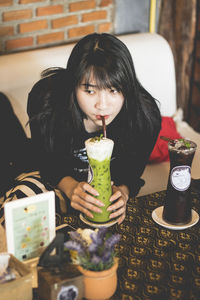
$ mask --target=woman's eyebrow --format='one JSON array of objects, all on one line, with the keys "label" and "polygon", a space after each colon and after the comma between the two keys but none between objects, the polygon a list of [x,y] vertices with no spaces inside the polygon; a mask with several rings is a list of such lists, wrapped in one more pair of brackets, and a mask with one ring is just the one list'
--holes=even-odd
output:
[{"label": "woman's eyebrow", "polygon": [[81,84],[82,86],[89,87],[97,88],[97,85],[95,85],[88,83],[85,83]]}]

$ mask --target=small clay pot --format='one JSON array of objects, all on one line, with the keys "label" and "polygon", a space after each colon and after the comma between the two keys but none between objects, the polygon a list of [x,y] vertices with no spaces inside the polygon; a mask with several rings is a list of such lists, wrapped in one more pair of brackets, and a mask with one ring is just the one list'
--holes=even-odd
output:
[{"label": "small clay pot", "polygon": [[102,271],[92,271],[84,269],[80,266],[78,266],[78,270],[84,275],[84,289],[85,287],[84,297],[88,300],[103,300],[108,299],[115,293],[117,286],[117,276],[118,260],[116,257],[115,260],[114,264],[110,269]]}]

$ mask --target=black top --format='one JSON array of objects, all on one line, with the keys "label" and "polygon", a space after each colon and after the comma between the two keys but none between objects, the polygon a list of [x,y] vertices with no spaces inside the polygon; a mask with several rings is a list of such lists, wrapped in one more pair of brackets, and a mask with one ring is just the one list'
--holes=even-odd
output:
[{"label": "black top", "polygon": [[[148,108],[152,112],[151,116],[155,124],[153,132],[150,134],[145,130],[141,133],[135,134],[132,144],[127,143],[128,147],[124,147],[123,130],[123,123],[120,117],[120,112],[118,115],[107,127],[107,137],[114,141],[114,147],[111,162],[111,178],[115,185],[119,185],[123,184],[127,185],[130,191],[130,195],[136,195],[144,182],[140,178],[148,161],[149,156],[152,151],[160,129],[160,114],[154,101],[148,101]],[[72,152],[66,144],[68,143],[66,138],[58,138],[56,145],[56,149],[52,151],[45,150],[45,143],[41,134],[41,129],[37,121],[33,119],[30,125],[32,139],[35,151],[36,159],[39,164],[39,170],[44,181],[53,186],[56,186],[63,177],[70,176],[79,181],[87,181],[88,167],[88,161],[84,144],[85,140],[91,137],[101,135],[102,131],[92,133],[88,133],[83,127],[74,135]],[[30,119],[39,113],[40,113],[43,106],[45,97],[49,94],[49,89],[53,89],[55,77],[47,77],[36,83],[29,94],[27,111]],[[56,130],[58,136],[63,137],[65,132],[63,127],[59,126]]]}]

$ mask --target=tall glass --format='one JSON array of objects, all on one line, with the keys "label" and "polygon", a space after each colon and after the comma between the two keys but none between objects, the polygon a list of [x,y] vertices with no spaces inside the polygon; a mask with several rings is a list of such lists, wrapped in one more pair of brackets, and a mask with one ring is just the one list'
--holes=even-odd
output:
[{"label": "tall glass", "polygon": [[107,211],[108,206],[111,204],[109,200],[112,194],[111,178],[110,169],[110,162],[113,149],[114,143],[111,139],[105,138],[101,138],[95,137],[97,138],[91,138],[85,141],[86,150],[90,166],[89,168],[88,181],[91,185],[93,187],[97,190],[99,194],[96,198],[102,201],[105,206],[101,207],[102,213],[92,212],[94,218],[85,217],[90,221],[98,223],[104,223],[109,221],[110,212]]},{"label": "tall glass", "polygon": [[191,193],[190,189],[191,183],[191,167],[193,159],[196,149],[197,145],[193,142],[185,139],[180,139],[168,143],[168,147],[170,160],[170,171],[168,180],[168,184],[166,194],[164,205],[163,214],[163,219],[168,223],[176,225],[183,225],[189,223],[191,220]]}]

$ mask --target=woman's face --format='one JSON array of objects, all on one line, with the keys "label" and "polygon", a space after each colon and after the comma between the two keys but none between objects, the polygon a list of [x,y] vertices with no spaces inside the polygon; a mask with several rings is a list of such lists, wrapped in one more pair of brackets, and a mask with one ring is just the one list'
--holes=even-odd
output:
[{"label": "woman's face", "polygon": [[117,91],[114,87],[109,89],[98,89],[96,84],[93,79],[87,84],[83,81],[80,86],[76,90],[76,95],[78,103],[81,109],[87,117],[87,119],[84,119],[84,125],[87,132],[93,132],[99,130],[102,126],[101,116],[104,116],[105,118],[106,125],[110,124],[118,114],[123,106],[124,100],[122,93]]}]

